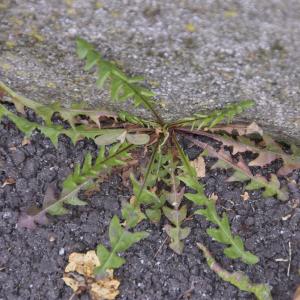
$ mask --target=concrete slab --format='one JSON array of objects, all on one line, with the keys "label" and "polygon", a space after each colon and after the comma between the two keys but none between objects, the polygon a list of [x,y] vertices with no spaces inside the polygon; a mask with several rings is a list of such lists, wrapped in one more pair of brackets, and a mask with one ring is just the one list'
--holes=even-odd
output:
[{"label": "concrete slab", "polygon": [[82,63],[77,58],[75,52],[75,37],[81,36],[94,43],[106,56],[119,61],[130,72],[144,75],[149,79],[149,83],[158,94],[162,105],[160,109],[164,117],[172,119],[188,115],[195,112],[220,107],[227,103],[247,99],[255,100],[256,106],[242,118],[256,121],[274,133],[300,141],[300,2],[296,0],[213,1],[209,0],[198,1],[176,0],[153,1],[133,0],[114,1],[108,0],[36,0],[32,1],[16,0],[3,0],[0,5],[0,79],[8,84],[16,91],[35,100],[47,102],[60,100],[65,106],[74,101],[85,101],[95,106],[108,106],[109,98],[106,92],[95,89],[95,76],[82,72]]}]

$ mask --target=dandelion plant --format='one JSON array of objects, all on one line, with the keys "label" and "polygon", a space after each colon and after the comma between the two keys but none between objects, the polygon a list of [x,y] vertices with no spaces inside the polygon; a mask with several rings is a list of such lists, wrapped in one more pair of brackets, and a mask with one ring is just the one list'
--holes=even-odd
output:
[{"label": "dandelion plant", "polygon": [[[37,129],[57,145],[60,133],[68,136],[74,143],[83,138],[91,138],[99,147],[98,156],[93,160],[90,153],[86,154],[83,164],[76,164],[71,174],[64,180],[60,194],[55,197],[50,185],[42,207],[36,208],[35,213],[23,211],[20,215],[18,226],[32,229],[49,222],[48,215],[66,215],[72,206],[86,205],[86,202],[78,198],[78,191],[87,188],[102,172],[109,173],[113,168],[125,166],[135,156],[140,162],[130,175],[133,196],[122,207],[122,220],[116,215],[112,218],[109,228],[110,247],[99,244],[97,254],[101,264],[94,270],[97,276],[105,276],[107,270],[118,268],[126,262],[120,254],[142,239],[147,237],[147,232],[133,230],[139,223],[147,220],[158,224],[162,218],[169,223],[163,227],[169,239],[169,248],[180,255],[184,250],[185,239],[191,234],[191,230],[185,223],[188,213],[188,202],[197,207],[194,213],[206,219],[212,225],[207,230],[208,237],[224,245],[224,254],[231,259],[238,259],[247,264],[256,264],[260,259],[245,248],[242,238],[232,233],[226,212],[220,214],[217,209],[217,204],[205,194],[204,187],[200,180],[188,154],[187,147],[198,147],[202,154],[214,158],[216,163],[211,167],[232,170],[227,182],[240,181],[246,190],[261,190],[264,197],[277,197],[280,202],[288,199],[288,190],[278,178],[300,168],[300,149],[293,144],[290,148],[290,154],[283,149],[282,145],[263,133],[257,125],[231,124],[235,116],[250,108],[254,103],[248,100],[234,103],[208,113],[197,113],[179,120],[165,121],[156,107],[156,95],[146,87],[144,78],[140,76],[128,76],[125,71],[120,69],[114,61],[106,59],[89,43],[82,39],[77,39],[77,54],[85,63],[84,70],[95,71],[97,77],[96,84],[98,88],[109,88],[112,100],[118,102],[130,100],[135,107],[142,107],[149,111],[153,118],[147,119],[122,111],[118,112],[85,108],[79,105],[68,108],[62,107],[57,103],[44,105],[31,100],[17,94],[0,81],[0,117],[9,119],[28,137]],[[237,274],[230,274],[218,269],[220,276],[243,290],[252,292],[260,299],[271,299],[269,286],[251,284],[247,277],[243,277],[241,283]],[[257,167],[263,168],[277,159],[281,160],[282,166],[268,177],[258,174]],[[42,120],[38,123],[27,120],[25,114],[27,109],[33,110]],[[212,270],[215,263],[204,245],[199,244]],[[257,154],[256,158],[249,162],[245,160],[243,155],[247,150]],[[52,122],[54,114],[58,114],[61,119],[65,121],[66,126],[56,125]],[[15,105],[15,110],[11,109],[11,103]]]}]

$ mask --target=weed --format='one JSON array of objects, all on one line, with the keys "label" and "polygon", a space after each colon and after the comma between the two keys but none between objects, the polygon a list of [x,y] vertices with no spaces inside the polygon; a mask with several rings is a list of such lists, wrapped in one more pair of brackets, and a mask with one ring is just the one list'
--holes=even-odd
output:
[{"label": "weed", "polygon": [[[85,205],[86,203],[77,197],[79,190],[86,188],[103,172],[108,173],[112,168],[125,165],[132,159],[133,153],[139,153],[139,159],[148,162],[145,166],[141,162],[141,168],[130,175],[134,196],[122,207],[122,224],[116,215],[112,219],[109,228],[110,249],[101,244],[97,248],[97,255],[101,264],[95,270],[95,274],[104,278],[108,269],[119,268],[125,261],[119,254],[148,235],[148,233],[132,231],[142,220],[148,219],[153,222],[159,222],[163,215],[171,222],[164,228],[170,239],[169,247],[180,255],[184,249],[184,239],[190,235],[190,228],[184,225],[187,215],[187,207],[184,201],[190,201],[200,208],[195,213],[203,217],[214,226],[206,230],[209,237],[227,246],[223,254],[232,259],[239,259],[248,264],[256,264],[260,258],[245,249],[242,239],[231,232],[229,221],[225,212],[219,216],[216,207],[216,203],[205,195],[203,186],[197,178],[197,172],[182,146],[184,141],[203,150],[202,155],[207,155],[218,159],[213,168],[233,169],[234,173],[227,181],[247,182],[244,189],[251,190],[262,189],[265,197],[274,196],[283,201],[288,199],[287,187],[281,185],[278,176],[287,174],[300,167],[300,150],[295,145],[291,146],[291,156],[284,151],[281,145],[268,136],[263,134],[261,129],[255,124],[245,125],[234,125],[230,124],[235,116],[252,106],[253,102],[248,100],[228,105],[224,108],[216,110],[208,114],[199,113],[177,121],[166,122],[155,108],[155,94],[144,86],[144,77],[130,77],[120,70],[114,62],[104,59],[89,43],[82,39],[77,40],[77,52],[80,58],[85,60],[85,71],[96,69],[98,88],[109,87],[113,101],[123,101],[131,99],[135,107],[144,107],[153,115],[153,120],[140,118],[127,112],[111,113],[106,111],[89,110],[81,107],[63,108],[58,104],[43,105],[18,95],[0,81],[0,90],[3,102],[13,102],[18,113],[13,113],[0,103],[0,116],[9,118],[25,135],[30,136],[34,130],[39,130],[56,145],[60,134],[66,134],[74,143],[83,137],[92,138],[99,147],[98,157],[93,161],[91,154],[87,154],[82,166],[76,165],[72,173],[65,179],[60,197],[56,198],[50,185],[47,191],[42,208],[33,215],[29,213],[21,213],[17,226],[33,229],[39,224],[44,224],[48,222],[47,214],[62,215],[68,212],[66,205]],[[223,278],[243,290],[252,292],[260,299],[271,299],[269,285],[254,285],[244,276],[241,281],[236,273],[231,275],[220,269],[213,268],[215,262],[203,245],[199,244],[205,255],[211,268]],[[277,159],[282,159],[282,167],[267,178],[254,173],[253,166],[263,167]],[[32,109],[44,120],[41,124],[28,121],[24,116],[25,107]],[[69,128],[52,124],[53,113],[59,113],[60,117],[69,123]],[[259,155],[247,164],[242,154],[248,150]],[[251,138],[254,134],[259,137],[255,139]],[[227,124],[219,125],[227,120]],[[140,153],[147,153],[146,157]]]}]

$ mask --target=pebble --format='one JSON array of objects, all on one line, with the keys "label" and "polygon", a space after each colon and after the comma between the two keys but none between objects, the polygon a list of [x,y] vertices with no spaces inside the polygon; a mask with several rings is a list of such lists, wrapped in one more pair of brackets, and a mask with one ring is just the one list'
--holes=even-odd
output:
[{"label": "pebble", "polygon": [[[50,243],[51,242],[54,242],[56,239],[52,234],[49,238]],[[60,250],[63,249],[62,247]]]},{"label": "pebble", "polygon": [[60,256],[63,256],[65,253],[65,249],[64,248],[60,248],[59,253]]},{"label": "pebble", "polygon": [[2,217],[4,218],[2,219],[7,219],[11,218],[12,214],[11,212],[4,212]]},{"label": "pebble", "polygon": [[25,159],[26,157],[24,153],[24,152],[19,149],[16,149],[16,151],[14,151],[11,155],[13,162],[17,165],[21,164]]}]

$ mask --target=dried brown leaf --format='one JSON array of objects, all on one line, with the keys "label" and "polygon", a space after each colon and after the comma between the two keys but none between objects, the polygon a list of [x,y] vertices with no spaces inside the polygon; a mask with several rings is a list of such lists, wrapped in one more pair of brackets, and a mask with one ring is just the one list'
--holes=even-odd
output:
[{"label": "dried brown leaf", "polygon": [[284,165],[278,170],[277,174],[281,176],[285,176],[292,172],[293,170],[300,169],[300,161],[292,160],[293,159],[289,160],[290,161],[284,159]]},{"label": "dried brown leaf", "polygon": [[249,166],[259,166],[263,167],[276,159],[282,158],[284,165],[278,170],[277,174],[282,176],[286,176],[291,172],[296,169],[300,169],[300,158],[297,152],[290,155],[286,154],[278,143],[271,137],[267,135],[264,135],[262,144],[265,148],[260,151],[253,151],[259,153],[258,157],[249,163]]},{"label": "dried brown leaf", "polygon": [[98,180],[92,184],[85,190],[84,191],[83,193],[85,197],[92,197],[95,193],[100,192],[100,188],[99,184],[103,182],[103,181],[99,179],[100,180]]},{"label": "dried brown leaf", "polygon": [[249,166],[258,166],[263,167],[277,159],[282,159],[284,163],[277,173],[279,175],[284,176],[296,169],[300,169],[300,152],[297,147],[292,145],[292,149],[293,155],[286,154],[278,143],[271,137],[267,135],[263,135],[263,141],[258,145],[249,139],[243,136],[239,136],[236,140],[230,137],[214,135],[208,132],[193,130],[180,129],[181,131],[200,135],[209,137],[216,140],[220,142],[225,146],[232,147],[232,154],[235,155],[235,154],[250,151],[258,154],[257,158],[253,160],[249,163]]},{"label": "dried brown leaf", "polygon": [[210,156],[215,157],[221,160],[230,167],[234,169],[235,171],[232,176],[226,180],[230,182],[237,181],[245,182],[243,181],[251,181],[246,185],[245,189],[250,190],[254,190],[264,188],[263,196],[266,197],[277,195],[278,199],[285,201],[289,198],[285,185],[280,189],[280,182],[275,174],[271,174],[269,182],[265,177],[256,174],[255,177],[240,155],[238,162],[236,163],[230,155],[222,148],[217,152],[213,147],[205,143],[188,136],[185,137],[191,141],[196,145],[204,149],[208,152]]},{"label": "dried brown leaf", "polygon": [[94,274],[94,269],[99,266],[100,266],[100,262],[94,250],[92,250],[85,253],[71,253],[69,257],[69,262],[65,269],[63,279],[66,284],[71,287],[75,294],[80,294],[85,291],[88,291],[90,295],[92,300],[114,300],[119,293],[118,289],[120,282],[113,278],[113,271],[108,269],[107,273],[107,277],[101,279],[97,279]]},{"label": "dried brown leaf", "polygon": [[28,137],[24,137],[22,141],[21,145],[24,146],[28,144],[30,144],[31,141],[30,140]]},{"label": "dried brown leaf", "polygon": [[133,205],[136,203],[136,198],[133,194],[129,200],[129,202],[132,206]]},{"label": "dried brown leaf", "polygon": [[214,132],[218,132],[222,131],[231,134],[237,133],[239,136],[248,135],[256,133],[263,135],[263,130],[258,126],[256,122],[252,122],[250,125],[242,124],[238,124],[224,125],[216,126],[212,128],[209,129],[209,131]]},{"label": "dried brown leaf", "polygon": [[3,188],[4,187],[7,185],[11,185],[16,183],[16,180],[13,178],[6,178],[1,187]]},{"label": "dried brown leaf", "polygon": [[250,196],[249,198],[249,194],[246,190],[244,193],[244,194],[241,195],[241,198],[245,201],[249,200]]},{"label": "dried brown leaf", "polygon": [[262,151],[263,152],[260,152],[257,158],[253,160],[249,163],[249,166],[260,166],[262,167],[270,163],[279,157],[277,156],[279,155],[274,154],[270,152],[266,152]]},{"label": "dried brown leaf", "polygon": [[202,156],[198,156],[195,160],[191,161],[191,162],[192,167],[194,167],[196,171],[197,177],[201,178],[205,177],[206,173],[205,166],[205,162],[203,157]]},{"label": "dried brown leaf", "polygon": [[44,198],[43,203],[43,207],[44,208],[40,209],[36,207],[33,207],[26,211],[21,212],[21,213],[18,220],[17,227],[21,228],[34,229],[37,227],[37,224],[43,225],[48,224],[49,221],[46,214],[47,210],[46,208],[52,204],[57,200],[58,190],[55,183],[50,183],[47,188]]},{"label": "dried brown leaf", "polygon": [[117,114],[111,112],[105,111],[98,111],[92,112],[92,111],[88,113],[88,115],[92,121],[94,121],[98,127],[99,128],[101,128],[100,122],[100,118],[101,120],[104,116],[104,119],[111,118],[113,118],[116,122]]},{"label": "dried brown leaf", "polygon": [[253,134],[256,133],[260,134],[261,136],[263,135],[263,131],[261,127],[258,126],[256,122],[252,122],[251,124],[247,126],[244,134],[247,135]]},{"label": "dried brown leaf", "polygon": [[28,212],[21,212],[17,223],[17,227],[20,228],[35,229],[37,226],[37,224],[43,225],[48,224],[49,221],[46,215],[46,212],[42,211],[40,211],[40,212],[36,214],[32,214],[32,215]]},{"label": "dried brown leaf", "polygon": [[203,131],[199,132],[198,130],[193,130],[179,129],[182,131],[195,134],[202,136],[206,136],[220,142],[225,146],[232,147],[232,151],[233,155],[238,154],[236,153],[250,151],[257,152],[261,150],[256,148],[258,147],[255,147],[255,143],[249,139],[243,136],[239,136],[237,140],[234,139],[228,136],[226,136],[218,135],[207,132],[203,132]]},{"label": "dried brown leaf", "polygon": [[69,264],[65,267],[65,272],[76,272],[82,275],[89,276],[87,277],[93,276],[93,272],[94,268],[100,265],[100,263],[95,251],[91,250],[93,251],[89,251],[86,253],[77,253],[75,252],[70,254],[69,259]]},{"label": "dried brown leaf", "polygon": [[92,300],[108,300],[115,299],[119,293],[118,289],[120,282],[117,280],[112,278],[112,277],[110,278],[106,278],[102,280],[98,280],[96,283],[92,283],[90,293]]},{"label": "dried brown leaf", "polygon": [[297,288],[293,298],[293,300],[300,300],[300,286],[297,287],[299,288]]},{"label": "dried brown leaf", "polygon": [[213,201],[215,203],[216,203],[218,199],[218,195],[214,193],[212,193],[209,197],[209,199]]}]

